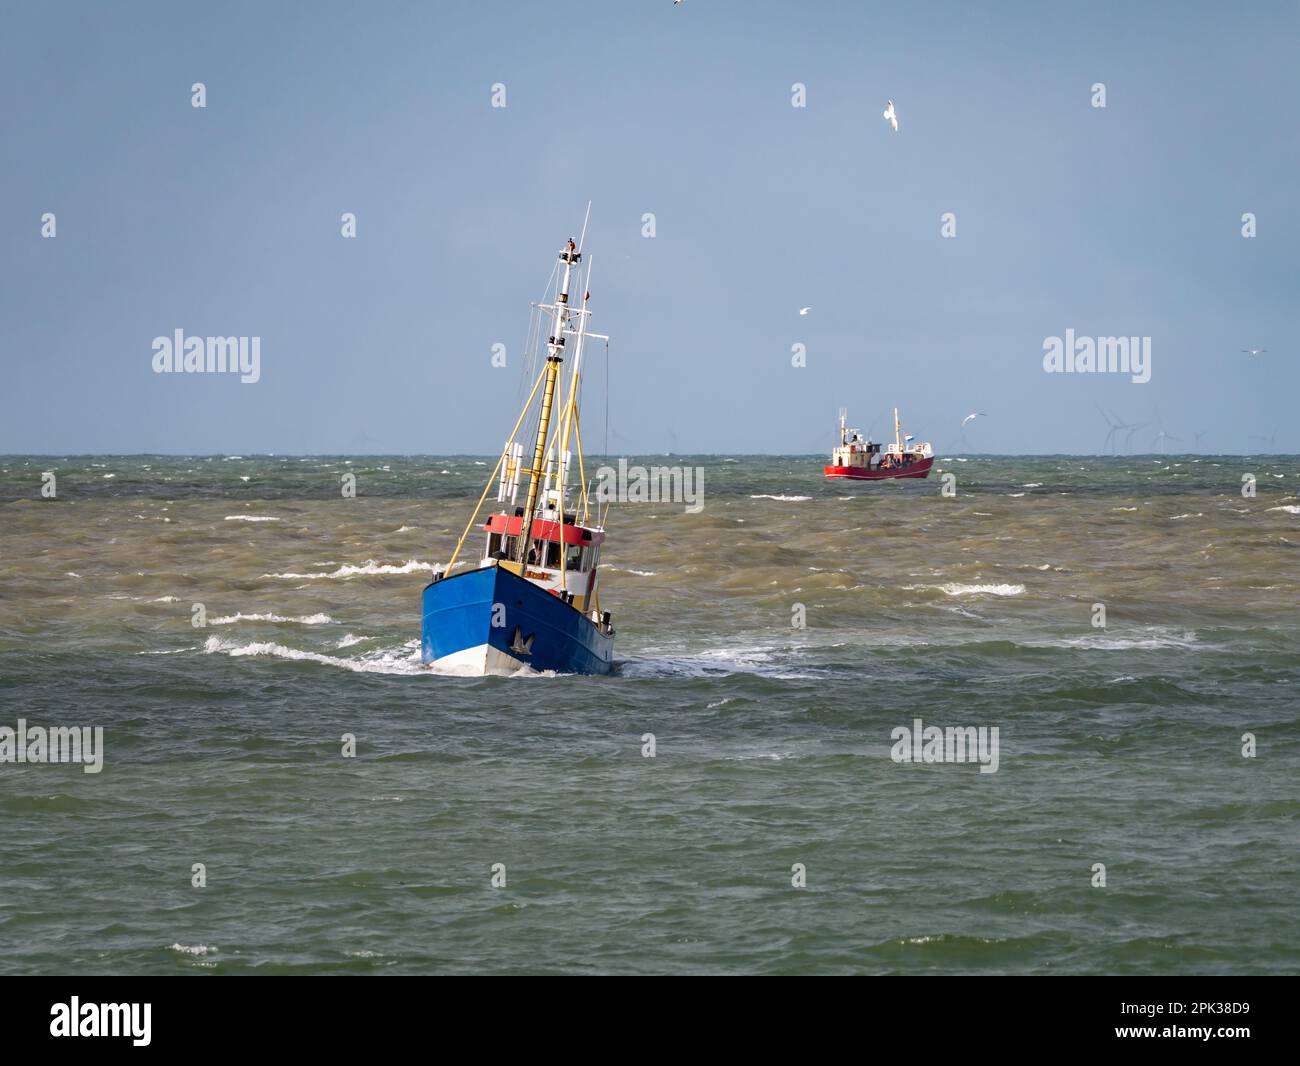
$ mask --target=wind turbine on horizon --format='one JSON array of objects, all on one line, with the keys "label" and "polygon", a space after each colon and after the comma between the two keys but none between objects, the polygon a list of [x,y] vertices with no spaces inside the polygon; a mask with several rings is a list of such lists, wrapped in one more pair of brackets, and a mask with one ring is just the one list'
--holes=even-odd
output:
[{"label": "wind turbine on horizon", "polygon": [[1169,441],[1179,441],[1182,439],[1167,433],[1162,427],[1153,440],[1153,448],[1158,448],[1159,454],[1167,454],[1166,443]]},{"label": "wind turbine on horizon", "polygon": [[1268,445],[1270,449],[1275,449],[1275,440],[1278,431],[1276,427],[1268,436],[1256,435],[1251,435],[1250,439],[1260,441]]},{"label": "wind turbine on horizon", "polygon": [[1140,430],[1148,427],[1151,423],[1143,423],[1133,424],[1127,427],[1127,435],[1125,441],[1125,446],[1126,452],[1131,454],[1133,437]]},{"label": "wind turbine on horizon", "polygon": [[1100,454],[1105,455],[1109,447],[1113,453],[1118,454],[1118,450],[1115,444],[1117,434],[1121,431],[1129,431],[1126,440],[1126,449],[1131,443],[1133,433],[1147,424],[1128,423],[1122,420],[1112,412],[1108,413],[1097,404],[1097,409],[1110,428],[1104,439]]}]

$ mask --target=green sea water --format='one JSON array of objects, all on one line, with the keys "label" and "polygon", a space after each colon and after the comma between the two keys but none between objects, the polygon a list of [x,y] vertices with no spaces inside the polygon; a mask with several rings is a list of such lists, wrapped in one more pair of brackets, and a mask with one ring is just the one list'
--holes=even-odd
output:
[{"label": "green sea water", "polygon": [[[492,468],[484,457],[0,457],[0,726],[102,726],[104,767],[0,763],[0,973],[1143,973],[1300,973],[1300,459],[1294,456],[940,457],[929,481],[850,485],[821,478],[822,457],[656,456],[631,461],[701,468],[704,504],[615,503],[608,514],[602,601],[618,628],[614,677],[449,678],[420,666],[419,590],[448,556]],[[999,765],[895,762],[892,732],[914,724],[999,729]],[[55,474],[56,496],[41,498],[44,472]],[[356,475],[356,498],[341,495],[344,474]]]}]

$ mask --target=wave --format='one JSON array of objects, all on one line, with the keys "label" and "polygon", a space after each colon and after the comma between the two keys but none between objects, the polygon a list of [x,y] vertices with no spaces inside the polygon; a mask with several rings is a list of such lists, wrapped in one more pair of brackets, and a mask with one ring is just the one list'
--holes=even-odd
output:
[{"label": "wave", "polygon": [[408,574],[424,570],[433,571],[434,564],[412,559],[401,565],[383,564],[371,559],[360,565],[344,565],[331,572],[295,573],[265,573],[263,577],[292,580],[341,579],[355,576]]},{"label": "wave", "polygon": [[[971,584],[947,583],[937,587],[946,594],[950,596],[979,595],[1010,596],[1023,595],[1026,590],[1025,586],[1020,584]],[[932,588],[936,586],[908,586],[908,588]]]},{"label": "wave", "polygon": [[1267,508],[1268,511],[1281,511],[1292,514],[1300,514],[1300,505],[1282,505],[1279,506]]},{"label": "wave", "polygon": [[231,515],[224,518],[225,521],[264,522],[272,522],[281,521],[281,518],[272,516],[244,515]]},{"label": "wave", "polygon": [[[210,635],[203,648],[204,654],[224,654],[233,658],[266,657],[288,661],[311,662],[340,668],[355,672],[410,676],[475,677],[480,676],[469,672],[426,665],[421,661],[420,639],[412,639],[398,646],[374,650],[355,657],[332,655],[295,648],[274,642],[257,642],[241,643]],[[538,671],[522,663],[519,670],[508,676],[516,678],[552,678],[559,676],[553,671]]]},{"label": "wave", "polygon": [[241,643],[210,635],[204,647],[204,654],[224,654],[234,658],[247,657],[266,657],[297,661],[306,661],[338,667],[356,672],[411,675],[427,673],[420,659],[420,641],[416,639],[406,642],[397,648],[382,649],[353,658],[329,655],[290,647],[274,642],[259,642]]},{"label": "wave", "polygon": [[[1180,636],[1166,635],[1155,635],[1131,638],[1098,636],[1092,637],[1085,636],[1055,639],[1018,641],[1021,647],[1119,651],[1130,650],[1148,650],[1178,648],[1187,649],[1201,646],[1195,633],[1188,630]],[[1125,680],[1117,677],[1116,681]]]},{"label": "wave", "polygon": [[752,495],[748,498],[755,499],[768,499],[785,502],[805,502],[812,498],[808,496],[774,495],[768,494],[759,494],[757,495]]},{"label": "wave", "polygon": [[755,647],[751,648],[723,648],[707,650],[693,655],[677,655],[636,657],[618,662],[616,669],[618,675],[628,678],[699,678],[741,674],[750,674],[773,679],[786,680],[812,679],[821,675],[804,672],[795,672],[787,666],[773,663],[774,654],[784,649]]},{"label": "wave", "polygon": [[205,956],[211,953],[216,953],[220,950],[215,946],[211,946],[202,944],[196,945],[183,945],[177,942],[170,945],[168,950],[182,954],[194,956]]},{"label": "wave", "polygon": [[224,616],[207,620],[209,625],[223,625],[232,624],[242,621],[258,621],[280,623],[291,623],[305,625],[319,625],[334,624],[334,620],[328,614],[320,613],[303,616],[283,616],[272,613],[257,613],[249,614],[237,613],[230,616]]}]

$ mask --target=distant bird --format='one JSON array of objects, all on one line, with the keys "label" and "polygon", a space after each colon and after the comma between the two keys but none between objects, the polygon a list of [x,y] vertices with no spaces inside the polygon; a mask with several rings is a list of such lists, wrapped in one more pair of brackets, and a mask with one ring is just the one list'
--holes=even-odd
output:
[{"label": "distant bird", "polygon": [[1242,349],[1243,354],[1255,355],[1267,353],[1268,350],[1264,349]]},{"label": "distant bird", "polygon": [[809,314],[812,309],[811,307],[803,307],[798,312],[800,316],[805,316]]},{"label": "distant bird", "polygon": [[980,412],[974,412],[968,415],[961,421],[961,428],[964,428],[965,425],[977,417],[988,417],[986,413]]},{"label": "distant bird", "polygon": [[896,114],[894,105],[892,100],[887,100],[887,107],[882,114],[884,118],[890,125],[894,132],[898,132],[898,120]]}]

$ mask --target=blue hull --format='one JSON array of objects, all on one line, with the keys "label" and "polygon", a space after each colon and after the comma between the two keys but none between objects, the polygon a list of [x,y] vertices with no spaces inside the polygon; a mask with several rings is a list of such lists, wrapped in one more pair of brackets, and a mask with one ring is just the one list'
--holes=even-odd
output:
[{"label": "blue hull", "polygon": [[607,675],[612,667],[613,635],[605,633],[587,617],[552,594],[509,571],[493,566],[465,572],[430,584],[423,589],[421,661],[470,674],[510,673],[525,665],[537,671]]}]

